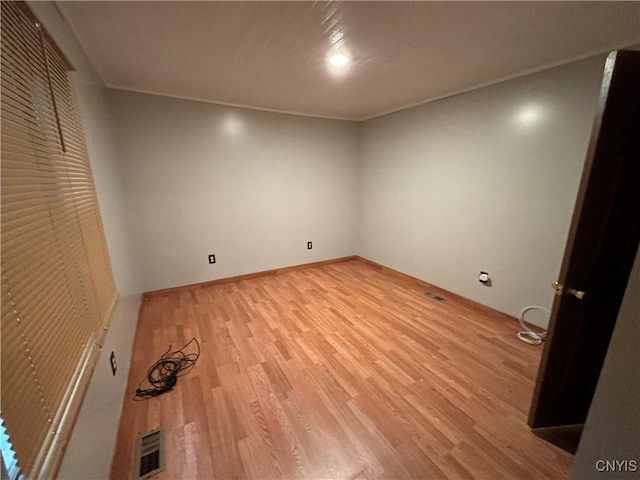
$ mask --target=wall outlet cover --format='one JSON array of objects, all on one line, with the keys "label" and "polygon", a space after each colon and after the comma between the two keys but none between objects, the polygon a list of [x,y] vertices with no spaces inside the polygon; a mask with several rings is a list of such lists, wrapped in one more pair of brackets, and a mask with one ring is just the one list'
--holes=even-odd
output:
[{"label": "wall outlet cover", "polygon": [[209,264],[214,264],[216,263],[216,259],[214,254],[209,254],[208,257]]}]

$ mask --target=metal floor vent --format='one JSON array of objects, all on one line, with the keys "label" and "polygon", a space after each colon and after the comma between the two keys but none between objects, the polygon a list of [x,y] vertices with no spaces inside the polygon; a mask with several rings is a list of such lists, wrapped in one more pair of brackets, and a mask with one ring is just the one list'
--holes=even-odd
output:
[{"label": "metal floor vent", "polygon": [[427,290],[424,294],[429,297],[434,299],[440,302],[445,301],[445,298],[435,293],[428,291]]},{"label": "metal floor vent", "polygon": [[137,441],[135,475],[136,480],[146,479],[164,470],[165,466],[164,461],[164,433],[162,427],[138,436]]}]

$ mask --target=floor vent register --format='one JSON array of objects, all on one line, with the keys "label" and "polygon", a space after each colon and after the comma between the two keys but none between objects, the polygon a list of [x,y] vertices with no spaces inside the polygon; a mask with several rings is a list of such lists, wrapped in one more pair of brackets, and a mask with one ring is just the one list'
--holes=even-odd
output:
[{"label": "floor vent register", "polygon": [[160,428],[138,436],[136,444],[137,444],[135,474],[136,480],[141,480],[146,479],[164,470],[165,466],[164,461],[164,431]]},{"label": "floor vent register", "polygon": [[445,301],[445,298],[433,292],[427,291],[424,294],[428,297],[429,297],[440,302]]}]

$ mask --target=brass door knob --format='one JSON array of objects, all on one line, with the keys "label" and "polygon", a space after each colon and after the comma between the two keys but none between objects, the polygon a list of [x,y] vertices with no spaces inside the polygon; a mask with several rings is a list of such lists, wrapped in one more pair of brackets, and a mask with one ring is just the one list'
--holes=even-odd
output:
[{"label": "brass door knob", "polygon": [[[575,297],[581,300],[585,298],[586,292],[571,288],[572,289],[568,289],[566,293]],[[559,296],[563,294],[564,289],[564,285],[556,281],[551,284],[551,285],[555,292],[555,294]]]},{"label": "brass door knob", "polygon": [[561,295],[564,287],[563,285],[556,281],[557,282],[553,282],[551,285],[554,290],[556,295]]}]

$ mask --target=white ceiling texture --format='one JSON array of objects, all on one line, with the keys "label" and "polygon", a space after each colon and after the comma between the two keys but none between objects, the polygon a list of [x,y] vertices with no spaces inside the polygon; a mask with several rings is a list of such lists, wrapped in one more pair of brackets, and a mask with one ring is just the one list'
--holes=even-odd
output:
[{"label": "white ceiling texture", "polygon": [[107,86],[115,88],[323,117],[362,120],[601,52],[640,43],[640,2],[226,2],[76,1],[56,3]]}]

